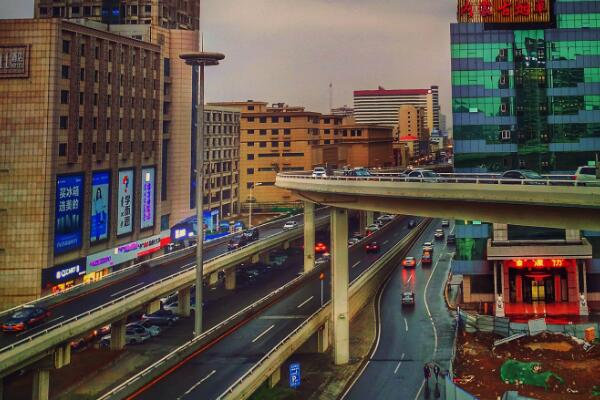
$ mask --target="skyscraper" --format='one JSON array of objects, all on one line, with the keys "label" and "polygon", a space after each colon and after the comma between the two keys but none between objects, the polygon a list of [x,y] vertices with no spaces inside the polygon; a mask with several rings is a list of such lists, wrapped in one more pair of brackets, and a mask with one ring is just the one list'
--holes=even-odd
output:
[{"label": "skyscraper", "polygon": [[[508,1],[458,0],[458,23],[451,24],[452,91],[455,167],[456,172],[496,172],[520,168],[531,169],[541,173],[572,173],[578,167],[594,159],[594,152],[600,151],[600,1],[546,0]],[[573,314],[584,312],[578,305],[581,295],[592,302],[600,300],[600,264],[593,258],[591,242],[596,249],[600,243],[594,233],[586,232],[588,239],[581,237],[579,231],[555,230],[457,220],[457,251],[454,263],[454,274],[464,274],[464,298],[467,303],[494,303],[499,294],[506,305],[507,312],[534,313],[536,308],[531,305],[543,305],[543,311]]]}]

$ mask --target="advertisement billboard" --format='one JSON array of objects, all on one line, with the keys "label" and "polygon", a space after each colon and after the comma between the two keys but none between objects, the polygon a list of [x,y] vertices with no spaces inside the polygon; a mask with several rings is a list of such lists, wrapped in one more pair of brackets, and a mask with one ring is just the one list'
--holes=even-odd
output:
[{"label": "advertisement billboard", "polygon": [[109,210],[110,188],[110,172],[106,171],[102,171],[100,172],[94,172],[92,176],[91,208],[90,221],[90,242],[93,243],[107,239],[109,230]]},{"label": "advertisement billboard", "polygon": [[132,214],[134,202],[134,171],[131,169],[119,171],[118,178],[118,209],[117,214],[118,216],[117,235],[124,235],[132,232],[133,228],[133,214]]},{"label": "advertisement billboard", "polygon": [[81,258],[66,263],[47,268],[42,270],[42,288],[47,288],[73,280],[80,276],[85,274],[86,264],[86,258]]},{"label": "advertisement billboard", "polygon": [[146,167],[142,169],[142,195],[141,208],[140,229],[150,228],[154,226],[155,204],[155,167]]},{"label": "advertisement billboard", "polygon": [[551,0],[458,0],[457,11],[458,22],[495,23],[503,24],[506,23],[512,24],[517,23],[549,23],[552,18],[552,4]]},{"label": "advertisement billboard", "polygon": [[83,185],[84,179],[82,174],[75,175],[69,175],[57,176],[56,181],[55,229],[54,244],[54,252],[57,254],[64,253],[82,246],[82,222],[83,200]]}]

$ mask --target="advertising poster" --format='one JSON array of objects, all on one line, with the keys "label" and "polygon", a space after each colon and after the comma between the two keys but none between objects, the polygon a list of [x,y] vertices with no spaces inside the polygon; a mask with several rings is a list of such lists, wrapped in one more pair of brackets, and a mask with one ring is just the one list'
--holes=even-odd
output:
[{"label": "advertising poster", "polygon": [[82,174],[77,175],[57,176],[56,187],[55,229],[54,246],[54,250],[56,254],[64,253],[71,250],[81,247],[82,241],[82,222],[83,200],[83,185],[84,179]]},{"label": "advertising poster", "polygon": [[133,229],[133,220],[134,190],[134,171],[130,169],[131,170],[123,170],[119,171],[118,180],[118,209],[117,213],[118,217],[117,235],[121,235],[131,233]]},{"label": "advertising poster", "polygon": [[106,171],[92,173],[92,183],[90,225],[90,242],[92,243],[107,239],[108,238],[109,222],[109,210],[110,188],[110,173]]},{"label": "advertising poster", "polygon": [[155,192],[155,167],[147,167],[142,169],[142,191],[141,212],[140,229],[150,228],[154,226]]}]

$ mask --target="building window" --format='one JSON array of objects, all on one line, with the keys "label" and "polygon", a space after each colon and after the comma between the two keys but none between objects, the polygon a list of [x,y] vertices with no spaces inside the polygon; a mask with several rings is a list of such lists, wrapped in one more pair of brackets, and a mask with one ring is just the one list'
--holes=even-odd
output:
[{"label": "building window", "polygon": [[277,123],[279,122],[279,118],[277,117],[272,117],[271,119],[272,123]]},{"label": "building window", "polygon": [[291,142],[289,141],[284,141],[283,144],[284,147],[289,147],[291,146]]},{"label": "building window", "polygon": [[166,56],[163,61],[164,76],[168,77],[169,75],[170,77],[170,58],[166,58]]},{"label": "building window", "polygon": [[247,154],[247,160],[254,160],[254,154]]},{"label": "building window", "polygon": [[254,183],[252,182],[247,182],[247,189],[252,189],[254,187]]},{"label": "building window", "polygon": [[259,120],[260,123],[266,123],[267,121],[267,117],[260,117]]},{"label": "building window", "polygon": [[250,147],[254,147],[254,142],[247,142],[247,146]]},{"label": "building window", "polygon": [[291,130],[289,129],[284,129],[284,135],[289,135],[291,134]]},{"label": "building window", "polygon": [[291,118],[292,117],[286,116],[283,118],[285,123],[289,123],[291,122]]},{"label": "building window", "polygon": [[272,129],[271,132],[272,135],[278,135],[279,132],[278,129]]},{"label": "building window", "polygon": [[84,6],[83,8],[83,12],[84,16],[90,16],[91,14],[91,7],[89,6]]},{"label": "building window", "polygon": [[254,117],[247,117],[247,121],[250,122],[254,122]]},{"label": "building window", "polygon": [[47,8],[45,7],[40,7],[40,15],[44,16],[47,15]]},{"label": "building window", "polygon": [[275,148],[278,147],[279,143],[278,141],[272,141],[271,144],[271,146]]},{"label": "building window", "polygon": [[261,135],[266,135],[267,131],[266,133],[266,130],[260,130],[259,133]]},{"label": "building window", "polygon": [[68,116],[60,116],[59,121],[60,130],[61,129],[67,129],[68,127]]},{"label": "building window", "polygon": [[169,219],[170,215],[168,214],[166,215],[162,215],[161,218],[161,232],[170,228],[169,223]]},{"label": "building window", "polygon": [[62,50],[64,54],[69,54],[70,52],[70,41],[66,40],[63,40],[62,43]]},{"label": "building window", "polygon": [[256,108],[252,105],[250,105],[246,108],[249,110],[253,110]]},{"label": "building window", "polygon": [[83,81],[85,80],[85,70],[86,69],[82,68],[80,70],[80,80]]},{"label": "building window", "polygon": [[151,12],[151,5],[145,5],[144,8],[144,12],[149,13]]},{"label": "building window", "polygon": [[62,64],[61,71],[61,75],[63,79],[68,79],[69,77],[69,66],[63,65]]},{"label": "building window", "polygon": [[68,104],[69,98],[69,91],[65,90],[61,90],[61,97],[60,95],[61,100],[61,104]]},{"label": "building window", "polygon": [[259,147],[264,148],[266,148],[267,142],[261,141],[263,142],[259,142]]},{"label": "building window", "polygon": [[67,144],[65,143],[61,143],[59,144],[58,155],[61,156],[65,156],[66,154]]},{"label": "building window", "polygon": [[254,174],[254,168],[247,168],[247,174],[250,175]]}]

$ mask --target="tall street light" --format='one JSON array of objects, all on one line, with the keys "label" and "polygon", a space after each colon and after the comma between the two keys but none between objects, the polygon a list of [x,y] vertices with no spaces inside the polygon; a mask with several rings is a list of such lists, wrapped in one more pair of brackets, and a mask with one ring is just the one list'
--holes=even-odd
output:
[{"label": "tall street light", "polygon": [[197,227],[196,264],[195,295],[196,307],[195,311],[194,332],[194,336],[199,336],[202,332],[202,323],[203,301],[202,293],[203,287],[203,241],[204,237],[203,206],[204,146],[204,67],[209,66],[218,65],[220,60],[224,59],[224,55],[220,53],[208,52],[197,52],[181,54],[179,57],[194,69],[199,69],[200,77],[199,76],[198,105],[198,119],[196,129],[196,160],[195,164],[196,206]]},{"label": "tall street light", "polygon": [[249,216],[248,227],[251,228],[252,228],[252,208],[254,200],[254,196],[253,195],[255,186],[256,187],[261,185],[263,184],[259,182],[257,183],[253,183],[253,185],[251,186],[249,202]]}]

